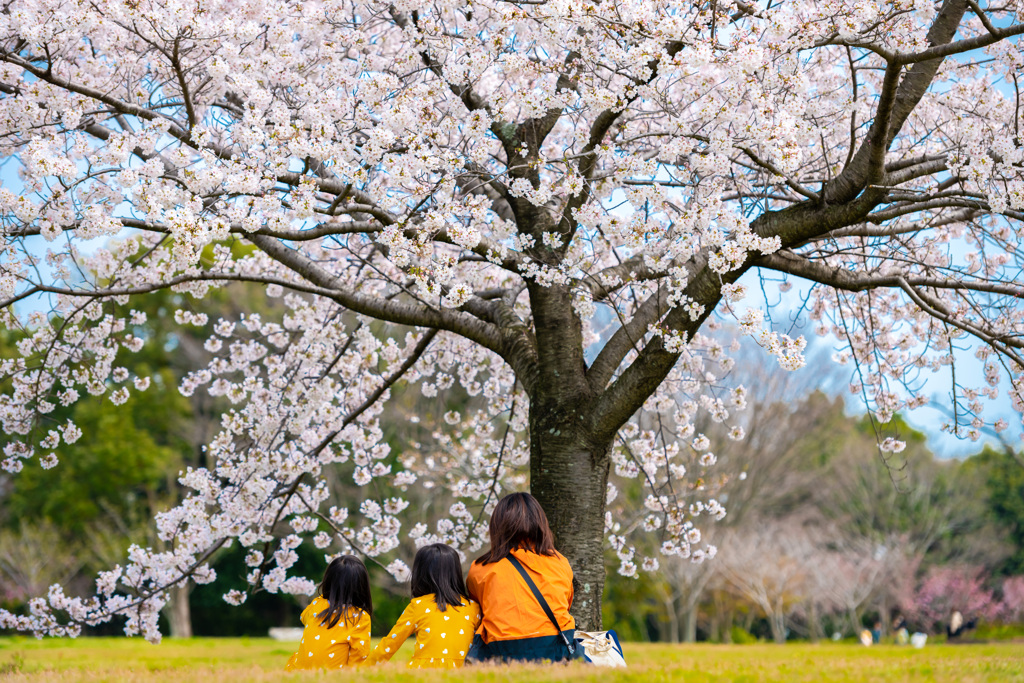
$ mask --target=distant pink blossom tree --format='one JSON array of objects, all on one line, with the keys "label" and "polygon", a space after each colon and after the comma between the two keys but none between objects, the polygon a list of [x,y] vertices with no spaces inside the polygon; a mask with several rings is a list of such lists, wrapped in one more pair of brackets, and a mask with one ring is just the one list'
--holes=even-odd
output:
[{"label": "distant pink blossom tree", "polygon": [[1000,606],[992,592],[984,586],[982,571],[979,567],[962,566],[956,567],[935,567],[930,570],[910,599],[900,606],[908,618],[922,628],[936,630],[947,623],[953,610],[960,611],[965,620],[993,621],[999,616]]},{"label": "distant pink blossom tree", "polygon": [[1002,599],[999,605],[999,619],[1006,623],[1024,623],[1024,576],[1014,576],[1005,580],[1002,585]]}]

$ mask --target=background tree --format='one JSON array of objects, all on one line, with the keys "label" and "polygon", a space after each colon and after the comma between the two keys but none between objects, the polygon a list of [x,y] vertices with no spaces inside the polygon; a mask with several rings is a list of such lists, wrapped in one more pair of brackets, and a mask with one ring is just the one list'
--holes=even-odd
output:
[{"label": "background tree", "polygon": [[[641,582],[656,590],[651,596],[634,589],[616,615],[644,609],[663,622],[650,635],[666,641],[685,637],[689,621],[694,636],[722,642],[751,629],[761,637],[772,637],[769,619],[759,604],[729,581],[730,537],[756,535],[765,523],[796,531],[807,539],[806,584],[782,606],[782,621],[791,638],[818,638],[835,632],[850,635],[881,621],[883,636],[899,612],[917,628],[934,629],[934,623],[916,619],[917,611],[901,608],[917,601],[934,571],[955,571],[967,564],[981,579],[980,588],[1014,602],[1015,579],[1003,580],[1004,562],[1019,546],[989,505],[991,477],[986,464],[991,456],[1011,457],[991,449],[963,461],[937,459],[926,446],[924,436],[897,416],[884,427],[881,438],[900,437],[908,447],[885,463],[878,458],[876,430],[864,416],[849,415],[843,402],[819,391],[816,382],[802,382],[799,375],[744,362],[742,352],[731,374],[736,381],[780,399],[774,403],[753,401],[743,418],[750,435],[742,441],[732,441],[719,428],[706,431],[726,477],[718,496],[729,508],[729,516],[704,533],[704,540],[720,546],[713,562],[672,566],[666,557],[657,569],[641,573]],[[640,504],[636,480],[613,479],[621,489],[609,507],[618,519]],[[1014,610],[1000,606],[998,615],[989,609],[983,622],[1014,622]],[[784,579],[785,565],[776,568],[768,559],[758,570],[772,581]],[[613,589],[606,599],[618,600],[623,579],[615,574],[609,579]]]},{"label": "background tree", "polygon": [[[390,464],[378,420],[392,384],[413,371],[429,393],[457,382],[488,399],[475,415],[445,414],[452,427],[477,429],[490,457],[475,455],[477,473],[500,480],[499,445],[485,427],[505,413],[518,449],[528,443],[530,487],[544,506],[579,582],[574,611],[582,627],[599,625],[603,563],[607,485],[611,468],[632,469],[616,438],[644,405],[661,415],[664,428],[634,444],[636,465],[654,489],[650,506],[669,536],[662,553],[704,557],[686,538],[701,517],[725,514],[704,473],[717,462],[692,424],[700,410],[725,423],[746,402],[744,389],[719,382],[730,348],[708,336],[718,317],[732,318],[787,369],[801,366],[804,341],[773,331],[761,307],[740,308],[746,273],[812,282],[805,306],[822,333],[841,338],[858,373],[853,387],[880,422],[919,403],[914,370],[949,370],[953,375],[954,432],[979,430],[985,401],[1004,388],[1016,402],[1023,369],[1017,228],[1024,209],[1017,85],[1021,25],[1015,6],[958,0],[879,5],[850,2],[571,3],[447,2],[425,6],[273,0],[240,8],[235,3],[173,6],[160,2],[39,3],[14,1],[0,24],[2,152],[17,162],[20,180],[0,192],[5,242],[0,280],[4,325],[31,333],[0,368],[14,387],[0,400],[6,470],[17,473],[28,459],[54,464],[58,446],[76,442],[80,429],[51,411],[87,391],[124,404],[136,379],[115,363],[118,348],[141,349],[132,319],[112,306],[166,288],[200,297],[227,281],[260,281],[285,307],[279,320],[250,314],[217,322],[207,343],[211,364],[182,381],[183,392],[208,391],[231,402],[208,449],[211,466],[185,474],[193,496],[156,522],[168,550],[134,552],[127,572],[104,575],[95,606],[51,592],[49,604],[61,617],[0,615],[0,625],[47,632],[129,610],[128,630],[156,638],[156,616],[169,588],[185,580],[214,581],[207,560],[235,540],[258,554],[249,585],[308,594],[311,581],[288,573],[304,536],[380,557],[396,549],[401,502],[376,501],[355,519],[330,515],[322,468],[351,459],[359,484],[408,476]],[[956,371],[969,337],[985,369],[976,385]],[[473,522],[463,503],[436,532],[455,542]],[[405,327],[392,340],[375,340],[352,313]],[[496,486],[466,481],[457,494],[485,510]],[[16,316],[12,306],[42,296],[57,315]],[[626,574],[636,565],[628,541],[613,540]],[[204,328],[208,318],[180,309],[176,322]],[[203,262],[205,244],[239,241],[257,251],[220,246]],[[119,238],[95,250],[81,247],[95,237]],[[275,542],[285,519],[294,532]]]},{"label": "background tree", "polygon": [[957,567],[939,567],[931,569],[911,600],[901,606],[910,619],[918,621],[920,626],[931,632],[941,632],[949,622],[950,616],[954,610],[961,612],[966,621],[993,619],[1000,609],[993,593],[984,586],[984,582],[977,567],[962,566]]},{"label": "background tree", "polygon": [[1024,574],[1024,461],[1020,454],[1007,447],[998,450],[987,446],[981,453],[970,461],[971,469],[978,473],[973,476],[983,476],[986,480],[988,494],[986,502],[997,523],[1007,530],[1012,540],[1015,549],[1005,562],[1002,571],[1008,574]]},{"label": "background tree", "polygon": [[731,587],[741,597],[757,606],[767,618],[775,643],[785,643],[788,633],[786,618],[796,605],[804,601],[809,593],[813,545],[805,530],[798,524],[768,523],[756,526],[747,533],[734,535],[724,546],[730,552],[722,558],[721,571]]},{"label": "background tree", "polygon": [[84,549],[79,545],[67,543],[51,521],[38,522],[24,522],[15,530],[0,530],[0,579],[2,579],[3,591],[0,595],[0,604],[12,606],[43,594],[50,585],[68,583],[83,564]]}]

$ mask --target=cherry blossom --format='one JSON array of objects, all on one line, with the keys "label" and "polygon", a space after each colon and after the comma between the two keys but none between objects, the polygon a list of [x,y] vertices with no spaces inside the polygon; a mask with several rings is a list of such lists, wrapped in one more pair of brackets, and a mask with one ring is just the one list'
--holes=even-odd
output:
[{"label": "cherry blossom", "polygon": [[[17,354],[0,359],[1,466],[13,477],[30,458],[58,468],[61,448],[82,435],[77,425],[53,419],[54,407],[97,398],[121,405],[151,381],[128,373],[118,359],[145,347],[132,301],[161,289],[197,299],[234,282],[257,282],[284,307],[282,316],[211,320],[183,305],[172,314],[176,325],[212,330],[204,346],[213,360],[182,379],[181,393],[205,392],[226,402],[220,430],[206,446],[211,466],[180,473],[189,495],[154,520],[165,550],[132,547],[124,567],[100,576],[94,598],[67,597],[57,586],[22,616],[0,610],[0,627],[62,636],[122,614],[126,632],[158,640],[157,616],[172,585],[213,580],[210,558],[235,542],[247,549],[251,574],[224,599],[238,605],[253,589],[309,595],[313,583],[290,573],[302,542],[328,553],[358,552],[405,580],[399,540],[451,543],[470,555],[486,545],[486,516],[500,494],[530,485],[584,588],[574,608],[581,626],[599,625],[605,539],[629,577],[658,565],[629,540],[639,533],[657,534],[663,553],[702,562],[715,556],[698,527],[728,514],[717,498],[716,446],[695,427],[705,415],[742,440],[746,391],[729,380],[738,342],[757,344],[772,363],[799,372],[807,341],[773,318],[771,298],[756,296],[757,277],[806,294],[799,303],[816,333],[840,341],[836,358],[851,367],[851,387],[879,423],[923,404],[922,376],[948,372],[953,388],[950,432],[976,439],[986,427],[1010,428],[984,412],[1001,395],[1024,413],[1024,290],[1016,283],[1024,202],[1024,149],[1020,138],[1021,6],[945,0],[670,3],[662,0],[381,2],[190,0],[12,0],[0,19],[0,148],[9,162],[0,193],[0,324],[18,334]],[[381,428],[391,391],[399,383],[441,401],[453,387],[473,400],[420,429],[430,439],[393,454]],[[413,485],[444,507],[432,528],[404,512]],[[345,471],[365,494],[360,500],[330,500],[324,470]],[[648,491],[640,506],[615,493],[616,479],[640,478]],[[964,348],[984,370],[964,373]]]}]

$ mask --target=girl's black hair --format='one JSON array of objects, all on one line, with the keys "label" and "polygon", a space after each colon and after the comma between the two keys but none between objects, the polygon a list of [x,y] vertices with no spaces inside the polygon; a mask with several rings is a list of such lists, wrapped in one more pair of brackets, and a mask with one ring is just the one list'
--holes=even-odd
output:
[{"label": "girl's black hair", "polygon": [[328,566],[318,590],[319,595],[328,601],[329,607],[317,615],[324,627],[333,628],[343,618],[347,624],[351,620],[358,621],[358,610],[362,610],[372,617],[372,601],[368,573],[364,564],[359,558],[352,555],[343,555],[334,559]]},{"label": "girl's black hair", "polygon": [[414,558],[411,579],[411,593],[414,598],[433,593],[439,611],[444,612],[449,605],[459,606],[470,599],[464,580],[459,555],[454,549],[444,544],[438,543],[425,546],[419,549]]}]

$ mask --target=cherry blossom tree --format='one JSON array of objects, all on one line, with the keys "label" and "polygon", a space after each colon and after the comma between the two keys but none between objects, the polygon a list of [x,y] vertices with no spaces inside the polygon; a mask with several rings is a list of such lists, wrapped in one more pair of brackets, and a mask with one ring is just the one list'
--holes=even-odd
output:
[{"label": "cherry blossom tree", "polygon": [[[889,593],[894,594],[897,602],[913,593],[915,574],[921,558],[905,546],[905,538],[891,536],[884,545],[871,538],[850,536],[833,529],[834,535],[828,540],[829,550],[821,552],[810,568],[816,587],[816,593],[824,598],[840,619],[849,625],[851,635],[857,635],[863,627],[862,618],[864,608],[873,598],[881,605],[890,604]],[[886,621],[888,609],[879,608],[880,620]]]},{"label": "cherry blossom tree", "polygon": [[1013,576],[1005,579],[1001,587],[1002,599],[999,605],[999,613],[1000,619],[1007,623],[1024,623],[1024,576]]},{"label": "cherry blossom tree", "polygon": [[[915,372],[949,371],[954,388],[951,430],[972,435],[987,424],[984,401],[1004,390],[1021,410],[1022,347],[1018,241],[1024,201],[1020,131],[1021,3],[966,0],[719,2],[504,0],[415,2],[253,0],[9,0],[0,14],[0,141],[5,159],[0,267],[0,322],[22,334],[17,355],[0,360],[3,467],[14,476],[28,458],[51,468],[80,431],[56,410],[90,394],[120,403],[150,382],[126,371],[116,358],[144,346],[135,299],[164,288],[198,297],[236,281],[259,282],[288,309],[279,321],[253,314],[211,322],[184,306],[174,314],[179,325],[214,325],[206,347],[215,360],[185,379],[180,390],[226,397],[232,404],[207,448],[212,466],[181,473],[190,497],[156,519],[166,552],[133,547],[127,564],[99,577],[95,599],[70,598],[57,586],[24,617],[0,612],[0,627],[61,634],[124,613],[128,631],[157,639],[156,619],[170,585],[211,580],[210,555],[231,542],[251,548],[249,587],[308,594],[311,582],[288,574],[304,538],[329,551],[357,549],[403,578],[408,570],[394,555],[406,502],[400,493],[366,497],[356,511],[328,499],[322,470],[343,464],[376,492],[432,482],[458,499],[437,529],[411,528],[414,539],[440,538],[473,552],[486,541],[479,516],[525,469],[579,582],[574,612],[583,628],[599,625],[606,531],[628,575],[646,562],[606,515],[610,476],[643,478],[652,489],[644,505],[666,554],[705,558],[695,524],[725,514],[704,474],[717,460],[693,425],[698,413],[730,425],[747,392],[724,381],[734,344],[712,333],[725,321],[789,370],[802,366],[805,341],[772,329],[770,301],[742,303],[755,276],[781,292],[800,282],[817,332],[841,339],[840,361],[854,364],[853,388],[879,421],[925,402]],[[379,424],[391,387],[411,382],[432,396],[457,384],[480,404],[437,425],[434,454],[390,454]],[[958,349],[968,346],[982,362],[982,373],[958,372]]]},{"label": "cherry blossom tree", "polygon": [[669,622],[670,642],[696,642],[698,611],[707,590],[713,583],[717,566],[715,561],[689,562],[681,558],[669,556],[660,565],[665,581],[660,587]]},{"label": "cherry blossom tree", "polygon": [[977,567],[963,566],[944,566],[931,569],[921,582],[916,591],[902,607],[905,614],[918,621],[925,628],[940,630],[947,625],[953,610],[960,611],[966,620],[992,621],[999,615],[1000,607],[993,594],[984,584],[983,570]]},{"label": "cherry blossom tree", "polygon": [[758,608],[768,621],[774,642],[783,644],[787,638],[786,620],[796,607],[809,598],[815,586],[811,567],[819,557],[811,536],[797,519],[763,522],[756,527],[734,532],[723,545],[723,558],[720,564],[722,575],[735,594]]}]

